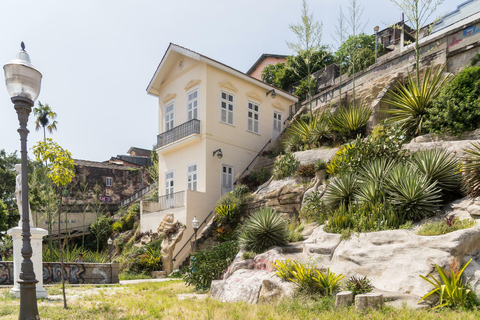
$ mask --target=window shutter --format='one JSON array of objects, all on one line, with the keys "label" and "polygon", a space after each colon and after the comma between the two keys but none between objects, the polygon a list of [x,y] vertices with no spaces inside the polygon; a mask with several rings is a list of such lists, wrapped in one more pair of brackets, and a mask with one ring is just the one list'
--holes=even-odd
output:
[{"label": "window shutter", "polygon": [[227,122],[227,111],[224,109],[222,109],[221,112],[221,121],[223,122]]}]

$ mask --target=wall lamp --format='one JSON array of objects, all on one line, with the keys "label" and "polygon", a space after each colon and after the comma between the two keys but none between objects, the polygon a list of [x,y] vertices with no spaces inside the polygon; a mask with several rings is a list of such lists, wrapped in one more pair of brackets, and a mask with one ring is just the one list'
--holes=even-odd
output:
[{"label": "wall lamp", "polygon": [[271,97],[274,98],[276,97],[276,94],[275,89],[273,89],[269,91],[266,93],[267,98],[270,93],[271,93]]},{"label": "wall lamp", "polygon": [[218,159],[221,159],[223,156],[222,150],[220,149],[216,149],[218,150],[213,151],[213,155],[214,157],[216,153]]}]

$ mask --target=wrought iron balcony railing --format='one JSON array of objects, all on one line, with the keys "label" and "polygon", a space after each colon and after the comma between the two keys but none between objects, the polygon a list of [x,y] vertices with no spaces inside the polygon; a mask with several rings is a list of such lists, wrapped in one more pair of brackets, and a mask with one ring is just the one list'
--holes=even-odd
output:
[{"label": "wrought iron balcony railing", "polygon": [[193,134],[200,134],[200,120],[196,119],[192,119],[161,134],[157,135],[157,149]]}]

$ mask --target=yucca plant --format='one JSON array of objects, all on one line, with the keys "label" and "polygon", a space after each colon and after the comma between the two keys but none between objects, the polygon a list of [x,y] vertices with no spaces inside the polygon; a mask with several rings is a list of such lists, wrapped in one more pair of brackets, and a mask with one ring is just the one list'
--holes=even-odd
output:
[{"label": "yucca plant", "polygon": [[347,208],[353,198],[358,186],[358,179],[356,175],[350,173],[346,173],[337,176],[332,179],[325,192],[324,199],[324,203],[328,206],[334,209],[338,208],[341,204],[346,204]]},{"label": "yucca plant", "polygon": [[[308,120],[300,118],[295,121],[289,128],[287,132],[287,137],[284,141],[284,147],[291,149],[297,149],[292,151],[304,150],[309,149],[311,145],[318,146],[321,141],[330,137],[331,135],[331,130],[323,113],[318,113],[311,116]],[[295,147],[294,143],[298,143],[299,145]]]},{"label": "yucca plant", "polygon": [[480,143],[474,142],[468,147],[470,148],[465,149],[466,155],[463,166],[464,175],[463,176],[463,185],[462,190],[471,198],[476,198],[480,196]]},{"label": "yucca plant", "polygon": [[446,65],[435,68],[427,68],[422,81],[417,81],[410,73],[407,80],[404,84],[399,83],[395,88],[388,91],[387,94],[388,100],[384,101],[395,108],[382,111],[393,115],[386,120],[389,123],[398,123],[411,135],[419,135],[422,131],[422,127],[428,112],[427,110],[431,107],[434,100],[439,94],[442,88],[445,84],[448,78],[443,75]]},{"label": "yucca plant", "polygon": [[330,115],[329,122],[331,129],[338,132],[343,135],[346,139],[350,139],[362,133],[369,119],[371,114],[371,110],[368,106],[359,104],[361,105],[351,105],[350,107],[346,107],[342,106],[337,111]]},{"label": "yucca plant", "polygon": [[393,205],[398,207],[400,212],[405,214],[404,219],[416,221],[437,213],[441,203],[441,191],[437,186],[437,182],[431,180],[420,172],[412,167],[402,165],[398,165],[392,168],[385,181],[385,187],[388,199]]},{"label": "yucca plant", "polygon": [[292,273],[292,272],[299,263],[295,260],[292,260],[289,259],[285,260],[275,260],[275,262],[271,264],[275,270],[275,274],[280,278],[285,281],[289,281],[290,279],[294,277]]},{"label": "yucca plant", "polygon": [[430,273],[429,275],[432,280],[431,280],[421,274],[420,277],[434,286],[434,289],[421,298],[418,302],[419,303],[424,300],[433,295],[438,295],[438,304],[432,309],[441,308],[446,306],[453,307],[472,307],[472,305],[475,300],[473,293],[469,288],[462,276],[465,269],[473,259],[471,259],[460,269],[459,261],[455,258],[446,271],[436,264],[435,267],[439,275],[439,279],[435,279]]},{"label": "yucca plant", "polygon": [[355,195],[355,201],[362,203],[375,203],[379,202],[381,203],[385,202],[384,185],[385,178],[389,173],[394,164],[394,161],[386,158],[381,158],[371,161],[370,161],[363,165],[358,173],[359,181],[360,183]]},{"label": "yucca plant", "polygon": [[262,207],[254,212],[245,222],[240,228],[239,236],[238,240],[239,244],[242,249],[259,253],[263,252],[270,247],[275,245],[280,246],[287,244],[289,232],[287,221],[274,209],[267,207]]},{"label": "yucca plant", "polygon": [[460,188],[461,176],[459,168],[459,162],[454,155],[445,150],[434,149],[430,150],[425,150],[417,152],[411,157],[411,162],[422,174],[426,176],[432,181],[437,181],[437,187],[441,189],[444,197],[448,197],[458,192]]}]

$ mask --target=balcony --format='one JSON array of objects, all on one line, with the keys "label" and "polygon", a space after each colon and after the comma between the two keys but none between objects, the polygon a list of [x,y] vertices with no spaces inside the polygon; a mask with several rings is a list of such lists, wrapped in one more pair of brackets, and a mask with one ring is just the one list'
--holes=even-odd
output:
[{"label": "balcony", "polygon": [[200,134],[200,120],[196,119],[192,119],[161,134],[157,135],[157,148],[160,148],[174,142],[189,136],[193,134]]},{"label": "balcony", "polygon": [[162,211],[168,209],[183,207],[185,206],[185,191],[181,191],[175,193],[169,194],[159,197],[159,210]]}]

